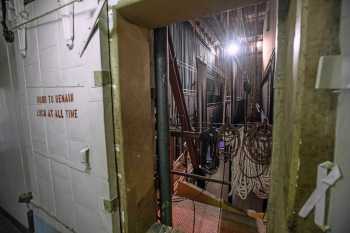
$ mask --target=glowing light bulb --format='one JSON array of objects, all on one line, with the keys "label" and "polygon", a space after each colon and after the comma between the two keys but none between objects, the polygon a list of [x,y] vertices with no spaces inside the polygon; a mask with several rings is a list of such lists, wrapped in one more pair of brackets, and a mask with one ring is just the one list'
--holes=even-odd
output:
[{"label": "glowing light bulb", "polygon": [[236,55],[239,51],[240,49],[238,44],[234,42],[231,42],[226,46],[225,50],[227,54],[233,56],[231,55]]},{"label": "glowing light bulb", "polygon": [[262,41],[258,41],[256,45],[258,50],[262,50],[263,46],[263,42]]}]

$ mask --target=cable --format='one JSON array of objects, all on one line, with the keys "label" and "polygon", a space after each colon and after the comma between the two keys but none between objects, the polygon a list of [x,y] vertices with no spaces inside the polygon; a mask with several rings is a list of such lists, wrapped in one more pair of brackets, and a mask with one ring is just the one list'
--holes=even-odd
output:
[{"label": "cable", "polygon": [[[222,214],[222,205],[223,199],[222,201],[223,197],[223,184],[221,184],[220,197],[220,209],[218,222],[217,229],[217,233],[219,233],[220,227],[221,218]],[[222,180],[226,179],[225,178],[225,168],[226,162],[224,159],[223,165],[223,169]]]},{"label": "cable", "polygon": [[249,193],[253,192],[260,198],[267,198],[270,187],[271,179],[271,170],[270,163],[271,159],[272,137],[272,133],[271,126],[262,124],[258,124],[254,127],[248,128],[247,132],[241,129],[241,143],[238,156],[233,157],[233,163],[231,167],[232,173],[233,174],[230,194],[237,193],[242,199],[246,199]]},{"label": "cable", "polygon": [[195,205],[195,201],[193,200],[192,199],[193,203],[193,222],[192,233],[195,233],[195,223],[196,215],[195,210],[196,212]]}]

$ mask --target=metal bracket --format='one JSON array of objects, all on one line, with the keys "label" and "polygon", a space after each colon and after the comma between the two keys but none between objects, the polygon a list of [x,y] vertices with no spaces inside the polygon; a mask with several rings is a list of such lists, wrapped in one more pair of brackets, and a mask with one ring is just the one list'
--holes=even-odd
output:
[{"label": "metal bracket", "polygon": [[26,193],[21,193],[18,198],[18,202],[21,203],[26,203],[26,204],[30,203],[33,198],[33,196],[32,192],[28,192]]},{"label": "metal bracket", "polygon": [[120,198],[116,197],[110,200],[103,200],[104,206],[104,208],[107,212],[112,213],[116,211],[117,211],[117,210],[119,206],[119,199]]},{"label": "metal bracket", "polygon": [[350,56],[334,55],[330,56],[322,56],[319,61],[318,67],[317,78],[315,88],[318,89],[334,89],[332,90],[341,89],[350,89]]},{"label": "metal bracket", "polygon": [[[21,55],[24,57],[26,56],[26,26],[24,25],[17,29],[18,39],[18,47]],[[24,1],[22,0],[15,0],[14,3],[15,10],[16,14],[16,16],[18,19],[19,23],[21,23],[26,19],[28,18],[28,15],[24,7]]]},{"label": "metal bracket", "polygon": [[[71,4],[61,9],[60,12],[61,18],[62,16],[63,31],[65,42],[68,48],[71,49],[73,48],[74,32],[74,4]],[[69,0],[57,0],[60,6],[68,4],[71,1]]]},{"label": "metal bracket", "polygon": [[111,84],[112,83],[111,79],[111,75],[109,71],[94,71],[94,77],[95,85],[96,87],[100,87]]}]

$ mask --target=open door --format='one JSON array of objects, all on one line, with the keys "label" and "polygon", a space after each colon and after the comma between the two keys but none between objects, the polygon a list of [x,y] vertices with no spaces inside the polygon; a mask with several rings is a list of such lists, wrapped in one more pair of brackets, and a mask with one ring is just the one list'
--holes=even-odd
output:
[{"label": "open door", "polygon": [[[107,26],[107,6],[103,8],[99,24],[83,56],[79,56],[80,46],[83,42],[88,31],[93,12],[97,9],[98,1],[36,1],[6,1],[5,6],[10,17],[17,17],[13,24],[27,20],[17,4],[22,4],[29,19],[34,19],[20,27],[26,31],[25,47],[17,37],[13,44],[1,44],[1,59],[8,57],[8,63],[1,62],[1,73],[7,76],[1,83],[1,95],[6,88],[6,99],[12,100],[11,118],[3,114],[7,112],[5,108],[1,108],[1,120],[8,119],[6,132],[1,129],[1,138],[8,138],[1,146],[1,206],[24,225],[29,226],[37,233],[58,232],[111,233],[120,231],[117,192],[117,175],[114,151],[111,85],[109,71],[108,35]],[[3,64],[10,64],[9,69],[3,71]],[[3,151],[3,145],[10,149]],[[63,9],[59,4],[67,4]],[[10,27],[17,34],[17,29]],[[15,10],[11,5],[15,2]]]}]

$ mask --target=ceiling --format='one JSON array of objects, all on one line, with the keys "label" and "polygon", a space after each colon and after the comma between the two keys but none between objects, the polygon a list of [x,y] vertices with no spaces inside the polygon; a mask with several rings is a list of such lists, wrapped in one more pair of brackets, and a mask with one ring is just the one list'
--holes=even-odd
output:
[{"label": "ceiling", "polygon": [[138,0],[140,1],[132,0],[120,0],[120,4],[117,5],[118,12],[129,21],[136,24],[150,28],[158,27],[173,23],[192,19],[217,13],[229,9],[234,9],[266,1],[264,0],[174,0]]}]

